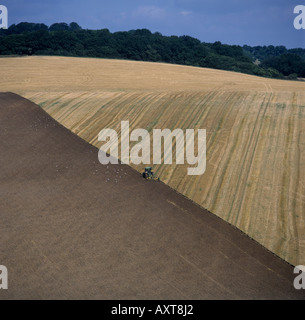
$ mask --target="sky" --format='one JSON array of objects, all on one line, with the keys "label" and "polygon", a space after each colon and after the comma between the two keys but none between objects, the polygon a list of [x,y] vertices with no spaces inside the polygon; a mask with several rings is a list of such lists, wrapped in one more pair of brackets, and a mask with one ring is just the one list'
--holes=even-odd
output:
[{"label": "sky", "polygon": [[49,26],[56,22],[77,22],[83,29],[108,29],[112,32],[146,28],[154,32],[159,32],[164,35],[188,35],[196,38],[203,42],[210,42],[220,41],[225,44],[248,45],[252,46],[261,45],[283,45],[289,48],[305,48],[305,29],[296,30],[292,24],[297,15],[293,13],[296,5],[305,5],[305,0],[112,0],[108,1],[96,0],[0,0],[0,5],[5,5],[8,10],[8,26],[24,22],[44,23]]}]

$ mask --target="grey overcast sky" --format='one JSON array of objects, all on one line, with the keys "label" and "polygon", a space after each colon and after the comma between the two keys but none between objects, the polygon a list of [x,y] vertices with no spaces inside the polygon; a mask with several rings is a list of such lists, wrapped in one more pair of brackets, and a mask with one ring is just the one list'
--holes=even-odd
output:
[{"label": "grey overcast sky", "polygon": [[9,25],[24,22],[44,23],[50,25],[56,22],[76,22],[85,29],[100,29],[107,28],[112,32],[143,28],[149,29],[153,32],[159,32],[165,35],[188,35],[199,39],[204,42],[210,42],[221,41],[222,43],[242,45],[247,44],[252,46],[259,45],[283,45],[288,48],[305,47],[305,29],[298,30],[294,29],[293,22],[297,15],[293,12],[296,5],[305,5],[305,0],[161,0],[112,0],[108,1],[96,0],[0,0],[0,4],[8,8]]}]

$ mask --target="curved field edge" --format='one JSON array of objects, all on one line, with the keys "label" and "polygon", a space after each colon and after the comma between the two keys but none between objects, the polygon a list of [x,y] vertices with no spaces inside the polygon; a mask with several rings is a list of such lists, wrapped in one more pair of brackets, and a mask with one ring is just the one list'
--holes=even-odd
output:
[{"label": "curved field edge", "polygon": [[[116,61],[57,58],[34,58],[29,59],[13,59],[7,64],[8,84],[2,83],[1,87],[18,93],[40,105],[55,119],[85,140],[98,147],[97,135],[102,128],[111,128],[120,132],[121,120],[129,120],[131,129],[144,128],[150,131],[154,128],[207,129],[207,170],[202,176],[186,176],[187,165],[155,165],[155,170],[164,182],[197,203],[240,229],[267,248],[293,265],[305,263],[305,135],[305,87],[303,83],[269,80],[222,71],[157,64]],[[19,87],[13,79],[18,76],[23,85]],[[143,166],[130,165],[141,173]],[[33,73],[31,66],[36,68]],[[61,69],[65,64],[66,70]]]}]

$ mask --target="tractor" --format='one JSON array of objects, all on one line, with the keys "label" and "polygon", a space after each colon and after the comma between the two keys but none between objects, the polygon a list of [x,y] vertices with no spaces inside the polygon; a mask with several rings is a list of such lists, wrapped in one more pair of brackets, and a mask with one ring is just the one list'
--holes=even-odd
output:
[{"label": "tractor", "polygon": [[143,178],[147,179],[148,180],[160,181],[160,178],[155,177],[155,175],[153,171],[152,172],[152,167],[147,167],[143,170],[145,171],[142,173]]}]

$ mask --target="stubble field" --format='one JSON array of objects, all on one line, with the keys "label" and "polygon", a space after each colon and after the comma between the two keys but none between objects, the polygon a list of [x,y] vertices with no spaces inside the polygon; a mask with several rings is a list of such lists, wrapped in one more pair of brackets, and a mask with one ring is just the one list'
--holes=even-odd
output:
[{"label": "stubble field", "polygon": [[[0,58],[0,91],[12,91],[38,104],[55,119],[85,140],[98,147],[102,144],[96,140],[101,129],[110,128],[120,131],[121,120],[129,120],[131,129],[144,128],[150,132],[155,128],[207,129],[207,170],[202,176],[188,176],[186,169],[190,165],[155,165],[155,171],[162,181],[202,206],[240,229],[273,252],[294,265],[305,264],[305,83],[301,82],[266,79],[232,72],[164,64],[110,60],[54,57],[28,57],[24,58]],[[143,165],[130,165],[141,173]]]}]

